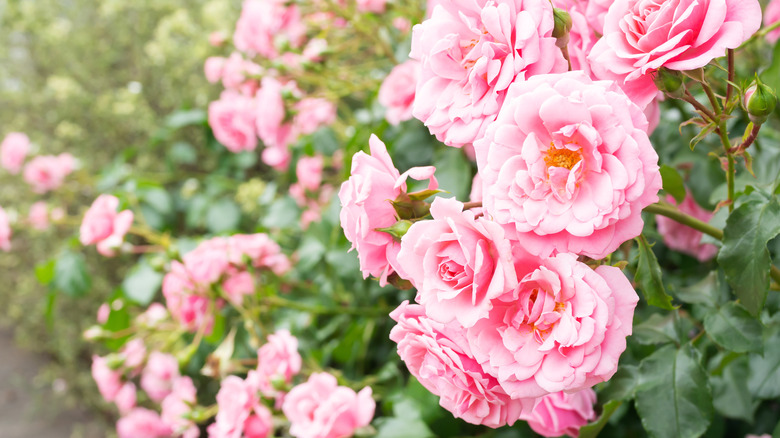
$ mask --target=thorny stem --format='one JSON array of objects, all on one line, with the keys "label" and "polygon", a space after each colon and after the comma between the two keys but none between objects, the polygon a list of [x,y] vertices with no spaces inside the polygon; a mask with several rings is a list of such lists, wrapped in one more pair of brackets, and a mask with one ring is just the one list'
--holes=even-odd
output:
[{"label": "thorny stem", "polygon": [[730,100],[733,89],[732,83],[735,81],[734,49],[728,49],[727,53],[728,65],[728,79],[726,95],[726,99],[725,101],[727,105]]},{"label": "thorny stem", "polygon": [[727,151],[731,154],[738,153],[747,149],[755,140],[761,127],[761,124],[755,124],[752,129],[749,135],[740,145],[732,147]]},{"label": "thorny stem", "polygon": [[693,106],[701,113],[711,120],[711,122],[716,122],[717,120],[714,114],[707,108],[697,100],[695,98],[688,90],[685,90],[685,95],[681,98]]}]

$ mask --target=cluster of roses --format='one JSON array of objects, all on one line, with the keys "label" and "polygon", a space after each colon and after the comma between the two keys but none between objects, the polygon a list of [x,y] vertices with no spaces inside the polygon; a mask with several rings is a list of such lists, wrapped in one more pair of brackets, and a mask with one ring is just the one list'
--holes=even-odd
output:
[{"label": "cluster of roses", "polygon": [[[23,171],[23,177],[35,193],[42,194],[59,188],[64,182],[65,178],[75,169],[76,162],[72,154],[64,153],[57,155],[40,155],[31,159],[25,164],[26,159],[31,147],[31,143],[26,133],[12,132],[5,137],[0,145],[0,165],[10,173],[15,175]],[[45,201],[39,201],[30,206],[27,222],[34,228],[40,230],[46,229],[49,225],[49,218],[56,221],[62,219],[66,213],[60,208],[54,208],[50,210]],[[0,206],[0,249],[10,252],[12,231],[11,226],[11,219],[4,209]]]},{"label": "cluster of roses", "polygon": [[[320,127],[332,123],[336,116],[336,106],[325,98],[305,96],[288,72],[300,71],[305,65],[320,62],[327,47],[325,40],[314,38],[306,40],[307,29],[323,19],[318,13],[303,16],[298,5],[279,0],[245,0],[233,37],[236,50],[228,57],[210,57],[205,64],[205,75],[211,83],[221,82],[225,89],[220,98],[209,105],[209,123],[218,141],[233,152],[256,150],[258,137],[266,147],[261,154],[263,162],[277,169],[287,169],[291,158],[289,148],[300,136],[311,134]],[[251,60],[259,56],[268,67],[264,68]]]},{"label": "cluster of roses", "polygon": [[[289,188],[289,194],[303,210],[301,217],[301,228],[305,230],[313,222],[317,222],[321,217],[323,208],[329,204],[335,191],[333,186],[329,184],[323,184],[323,176],[325,165],[325,158],[318,154],[313,156],[304,156],[298,159],[296,166],[296,174],[297,182],[292,184]],[[331,166],[337,170],[342,166],[340,150],[331,157]]]},{"label": "cluster of roses", "polygon": [[286,255],[281,252],[279,245],[263,233],[248,235],[239,234],[226,237],[215,237],[201,243],[193,250],[184,255],[181,262],[173,260],[169,271],[163,279],[162,288],[167,307],[174,319],[187,329],[194,332],[200,329],[206,333],[210,333],[216,311],[224,304],[224,298],[237,307],[242,304],[245,295],[254,294],[257,288],[254,269],[267,269],[278,275],[284,274],[290,267],[290,262]]},{"label": "cluster of roses", "polygon": [[[360,152],[353,158],[351,178],[340,187],[341,225],[358,253],[362,273],[380,278],[380,283],[408,281],[417,289],[416,304],[405,302],[391,314],[397,325],[390,333],[411,373],[430,391],[441,397],[441,405],[466,421],[496,427],[524,418],[544,435],[575,434],[578,427],[592,418],[595,396],[590,387],[613,376],[626,345],[638,296],[620,269],[602,264],[594,269],[578,260],[578,255],[600,260],[642,231],[641,209],[657,201],[661,183],[657,156],[648,139],[650,104],[659,94],[653,78],[658,69],[687,70],[700,68],[746,41],[761,25],[761,9],[757,0],[720,2],[619,0],[563,0],[552,5],[547,0],[438,0],[428,19],[413,28],[410,71],[390,74],[417,79],[413,97],[388,101],[393,119],[404,119],[410,112],[446,145],[473,148],[478,170],[470,204],[437,197],[429,207],[423,200],[438,190],[432,168],[414,168],[400,175],[379,138],[371,137],[371,156]],[[431,180],[427,190],[406,194],[406,176]],[[550,417],[566,421],[535,422]]]}]

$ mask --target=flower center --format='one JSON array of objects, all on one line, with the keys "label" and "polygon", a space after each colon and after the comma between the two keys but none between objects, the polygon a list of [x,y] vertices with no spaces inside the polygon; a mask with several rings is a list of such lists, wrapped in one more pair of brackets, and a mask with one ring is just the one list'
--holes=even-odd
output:
[{"label": "flower center", "polygon": [[579,151],[573,151],[567,148],[562,148],[553,147],[549,148],[545,157],[544,156],[544,161],[548,168],[551,167],[556,167],[565,168],[570,171],[582,158],[582,157]]}]

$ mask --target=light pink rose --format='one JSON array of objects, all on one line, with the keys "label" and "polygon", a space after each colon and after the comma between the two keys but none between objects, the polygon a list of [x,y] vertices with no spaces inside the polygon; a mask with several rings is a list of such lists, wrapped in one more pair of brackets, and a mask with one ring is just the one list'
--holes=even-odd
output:
[{"label": "light pink rose", "polygon": [[312,157],[304,156],[299,159],[296,165],[296,176],[300,184],[306,189],[310,191],[316,191],[319,187],[321,183],[324,163],[322,155],[317,155]]},{"label": "light pink rose", "polygon": [[93,355],[92,359],[91,372],[92,376],[96,383],[101,394],[106,401],[111,402],[114,400],[121,389],[123,384],[121,370],[110,368],[105,357]]},{"label": "light pink rose", "polygon": [[153,303],[149,305],[146,311],[145,311],[136,317],[136,322],[141,325],[152,327],[156,326],[159,322],[163,320],[168,316],[168,312],[163,304],[157,303]]},{"label": "light pink rose", "polygon": [[273,59],[278,55],[277,44],[287,43],[294,48],[301,47],[304,41],[307,26],[302,21],[298,7],[294,4],[289,5],[283,0],[244,0],[241,15],[236,24],[236,29],[234,35],[234,43],[237,49],[249,53],[255,53],[267,58]]},{"label": "light pink rose", "polygon": [[216,237],[202,242],[193,250],[184,255],[182,259],[188,275],[189,280],[192,281],[196,289],[201,290],[207,289],[211,285],[217,282],[227,271],[230,265],[230,261],[228,255],[229,248],[227,239]]},{"label": "light pink rose", "polygon": [[224,32],[218,31],[214,31],[209,34],[209,43],[211,46],[218,47],[223,45],[227,41],[228,37]]},{"label": "light pink rose", "polygon": [[380,279],[380,285],[386,285],[388,276],[395,272],[394,266],[400,246],[390,234],[375,230],[392,226],[396,221],[396,213],[391,202],[407,191],[405,181],[408,175],[417,180],[430,179],[429,190],[439,187],[434,175],[435,168],[431,166],[413,168],[401,175],[394,165],[384,143],[373,134],[369,139],[370,156],[361,151],[353,156],[350,178],[342,184],[338,195],[341,203],[340,222],[346,237],[352,244],[352,249],[357,249],[361,270],[365,279],[369,274]]},{"label": "light pink rose", "polygon": [[161,404],[161,418],[163,422],[173,430],[175,435],[185,438],[196,438],[200,436],[198,427],[192,420],[184,417],[192,412],[192,406],[196,404],[196,390],[190,377],[184,376],[176,379],[173,383],[172,392],[164,398]]},{"label": "light pink rose", "polygon": [[178,361],[174,356],[157,351],[153,351],[149,356],[141,378],[141,387],[149,396],[154,401],[159,402],[172,392],[173,382],[180,377]]},{"label": "light pink rose", "polygon": [[134,216],[132,210],[117,211],[119,204],[119,199],[115,196],[103,194],[99,196],[85,214],[80,229],[80,240],[83,245],[97,244],[97,251],[105,256],[113,256],[122,243],[125,235],[131,227]]},{"label": "light pink rose", "polygon": [[291,423],[290,434],[297,438],[335,438],[352,436],[356,429],[369,425],[373,417],[375,409],[375,402],[371,396],[372,392],[371,387],[365,387],[358,393],[347,387],[339,386],[335,377],[325,372],[312,374],[307,381],[293,388],[286,396],[282,406],[282,411]]},{"label": "light pink rose", "polygon": [[255,405],[254,414],[248,417],[244,424],[244,438],[265,438],[270,437],[274,429],[272,415],[269,409],[262,405]]},{"label": "light pink rose", "polygon": [[10,222],[6,212],[1,206],[0,209],[0,247],[3,251],[7,252],[11,250],[11,244],[12,230],[10,226]]},{"label": "light pink rose", "polygon": [[172,429],[164,423],[156,412],[144,408],[136,407],[117,421],[117,433],[119,438],[166,438],[172,435]]},{"label": "light pink rose", "polygon": [[302,58],[310,62],[319,62],[323,60],[323,56],[328,49],[328,45],[327,40],[320,38],[312,38],[306,45],[302,53]]},{"label": "light pink rose", "polygon": [[648,128],[647,130],[649,136],[660,123],[661,111],[659,102],[664,100],[664,96],[662,92],[659,92],[655,98],[644,108],[643,112],[646,117],[648,121]]},{"label": "light pink rose", "polygon": [[140,370],[140,368],[143,364],[146,358],[146,347],[142,338],[134,338],[124,344],[120,352],[124,359],[124,363],[123,364],[124,368],[132,370]]},{"label": "light pink rose", "polygon": [[302,361],[301,357],[297,350],[299,341],[286,330],[279,330],[268,336],[268,342],[262,346],[257,351],[258,362],[257,369],[260,388],[267,396],[274,396],[275,392],[271,386],[264,384],[278,378],[286,383],[290,383],[293,377],[300,372]]},{"label": "light pink rose", "polygon": [[290,164],[292,156],[287,146],[270,146],[272,147],[267,147],[262,151],[261,158],[265,164],[281,172],[283,172],[287,170]]},{"label": "light pink rose", "polygon": [[289,93],[293,95],[300,93],[294,83],[283,84],[273,77],[267,76],[262,79],[261,86],[256,96],[255,114],[257,134],[267,147],[285,149],[294,142],[297,136],[292,124],[288,121],[283,93]]},{"label": "light pink rose", "polygon": [[[656,219],[659,233],[663,236],[664,243],[671,249],[688,254],[703,262],[712,258],[717,254],[718,250],[716,245],[709,243],[701,243],[703,233],[666,217],[658,215]],[[700,207],[696,202],[690,192],[686,189],[686,196],[682,203],[678,205],[679,210],[689,215],[706,223],[712,218],[713,213]],[[671,195],[667,195],[666,201],[670,203],[677,203]]]},{"label": "light pink rose", "polygon": [[255,100],[232,90],[224,90],[221,95],[219,100],[211,102],[208,109],[208,121],[217,140],[229,150],[236,153],[246,150],[254,150],[257,145],[257,139],[255,127]]},{"label": "light pink rose", "polygon": [[136,405],[136,386],[131,382],[126,382],[120,389],[115,396],[114,401],[119,411],[119,413],[123,415],[129,413]]},{"label": "light pink rose", "polygon": [[48,228],[49,224],[49,216],[47,203],[43,201],[36,201],[30,208],[28,215],[28,220],[33,228],[40,230],[44,230]]},{"label": "light pink rose", "polygon": [[366,12],[383,13],[385,10],[385,6],[386,0],[356,0],[357,9],[362,12]]},{"label": "light pink rose", "polygon": [[625,241],[640,234],[643,225],[641,210],[658,199],[657,194],[662,185],[656,154],[646,134],[647,122],[641,109],[632,103],[614,84],[604,81],[593,82],[581,72],[574,71],[558,75],[538,76],[511,86],[506,104],[484,138],[475,143],[479,171],[484,181],[483,207],[496,222],[514,226],[529,252],[546,255],[552,250],[571,252],[599,259],[605,257]]},{"label": "light pink rose", "polygon": [[411,23],[407,18],[399,16],[393,19],[392,23],[393,27],[403,34],[408,33],[411,28]]},{"label": "light pink rose", "polygon": [[569,41],[567,46],[573,70],[580,70],[584,72],[592,78],[590,63],[588,57],[597,39],[585,16],[576,6],[568,10],[572,21],[572,27],[569,33]]},{"label": "light pink rose", "polygon": [[581,390],[608,379],[616,372],[619,357],[626,347],[626,336],[631,334],[634,309],[639,298],[628,280],[618,268],[603,265],[594,270],[578,260],[575,254],[561,253],[546,259],[529,259],[517,264],[519,283],[517,287],[494,300],[490,314],[468,330],[466,336],[473,356],[490,375],[498,376],[501,387],[513,398],[535,398],[559,391],[571,392]]},{"label": "light pink rose", "polygon": [[558,437],[564,435],[576,438],[580,428],[597,417],[592,405],[596,402],[596,393],[589,388],[575,393],[558,392],[543,397],[531,413],[522,415],[521,419],[526,420],[533,430],[544,437]]},{"label": "light pink rose", "polygon": [[[761,24],[761,6],[757,0],[711,0],[705,1],[689,0],[667,1],[643,0],[616,0],[610,7],[605,17],[603,37],[596,43],[590,56],[594,68],[599,78],[618,80],[620,85],[628,88],[626,93],[641,106],[645,105],[656,95],[647,81],[652,81],[652,73],[662,67],[674,70],[692,70],[705,66],[713,59],[724,56],[726,49],[737,47],[758,30]],[[628,90],[643,81],[643,91],[635,94]]]},{"label": "light pink rose", "polygon": [[[764,12],[763,22],[766,27],[770,26],[780,20],[780,0],[771,0],[767,6]],[[766,35],[767,40],[774,44],[780,37],[780,29],[775,29]]]},{"label": "light pink rose", "polygon": [[552,35],[554,25],[552,6],[548,0],[443,0],[433,11],[432,17],[414,27],[410,57],[421,62],[420,76],[417,86],[413,109],[414,116],[422,121],[438,139],[451,146],[461,147],[481,137],[487,126],[495,117],[504,102],[507,89],[511,83],[524,80],[534,75],[564,72],[569,68]]},{"label": "light pink rose", "polygon": [[429,317],[439,322],[446,323],[456,320],[464,327],[471,327],[481,318],[486,317],[492,306],[492,300],[517,284],[510,241],[506,239],[504,229],[498,224],[484,218],[478,218],[469,210],[463,211],[463,204],[452,198],[435,198],[430,210],[433,220],[415,222],[403,237],[397,259],[399,274],[413,284],[418,290],[416,301],[424,306]]},{"label": "light pink rose", "polygon": [[222,79],[223,73],[227,59],[223,57],[210,57],[205,60],[204,66],[204,70],[205,76],[208,82],[212,83],[216,83]]},{"label": "light pink rose", "polygon": [[572,9],[586,18],[587,24],[593,32],[602,35],[604,27],[604,19],[611,4],[614,3],[614,0],[554,0],[554,6],[565,10],[571,13]]},{"label": "light pink rose", "polygon": [[302,135],[307,135],[313,133],[322,126],[326,126],[332,124],[336,118],[336,106],[331,102],[322,98],[304,98],[295,104],[294,108],[297,113],[293,120],[293,126],[295,131]]},{"label": "light pink rose", "polygon": [[229,261],[236,265],[243,265],[246,257],[254,267],[261,268],[268,268],[277,275],[282,275],[288,271],[290,267],[289,261],[286,255],[282,253],[279,245],[275,242],[265,233],[258,233],[250,235],[245,235],[239,234],[231,236],[227,239]]},{"label": "light pink rose", "polygon": [[385,116],[389,123],[397,126],[400,122],[412,119],[412,107],[415,97],[415,90],[419,74],[420,66],[419,61],[413,60],[408,60],[396,66],[395,66],[384,80],[378,92],[378,100],[380,104],[387,108]]},{"label": "light pink rose", "polygon": [[219,409],[215,419],[216,420],[208,429],[208,434],[209,438],[241,438],[245,422],[249,417],[253,408],[258,402],[255,388],[242,379],[233,375],[231,375],[222,380],[219,392],[217,394],[216,398]]},{"label": "light pink rose", "polygon": [[111,311],[110,307],[107,303],[103,303],[99,308],[97,312],[97,322],[100,324],[104,324],[108,321]]},{"label": "light pink rose", "polygon": [[193,332],[205,325],[205,332],[209,334],[214,320],[209,298],[199,294],[195,291],[195,286],[186,267],[177,261],[172,261],[170,270],[163,279],[162,286],[162,291],[166,301],[166,306],[172,317],[189,330]]},{"label": "light pink rose", "polygon": [[21,170],[30,148],[30,141],[27,135],[23,133],[12,132],[5,137],[0,145],[0,165],[13,174],[18,174]]},{"label": "light pink rose", "polygon": [[69,154],[66,153],[56,156],[49,155],[45,156],[38,156],[29,161],[24,168],[24,180],[31,185],[35,193],[44,193],[58,188],[63,184],[65,177],[73,171],[74,167],[74,158]]},{"label": "light pink rose", "polygon": [[253,277],[248,271],[236,271],[233,273],[228,274],[227,278],[223,281],[222,286],[229,302],[239,305],[243,302],[244,295],[249,295],[255,293],[255,282]]},{"label": "light pink rose", "polygon": [[246,95],[252,95],[257,87],[257,80],[251,80],[247,76],[259,76],[262,72],[262,68],[258,65],[248,60],[244,59],[242,55],[238,52],[234,52],[225,60],[221,77],[223,85],[226,89],[232,89],[240,91],[246,89]]},{"label": "light pink rose", "polygon": [[434,394],[440,397],[440,405],[455,416],[473,424],[481,424],[494,428],[512,424],[519,419],[522,411],[533,409],[533,400],[512,400],[501,387],[496,377],[486,374],[468,350],[468,344],[465,338],[465,329],[456,322],[443,324],[427,317],[424,308],[405,301],[389,315],[398,323],[390,332],[390,339],[397,343],[398,354],[406,364],[411,374],[417,378],[422,385]]}]

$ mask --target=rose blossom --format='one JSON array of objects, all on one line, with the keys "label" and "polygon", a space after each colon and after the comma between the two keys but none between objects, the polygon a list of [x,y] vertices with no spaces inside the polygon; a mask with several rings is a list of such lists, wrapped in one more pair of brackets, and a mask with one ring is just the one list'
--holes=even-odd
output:
[{"label": "rose blossom", "polygon": [[298,48],[303,44],[307,26],[302,22],[298,7],[294,4],[287,6],[285,0],[244,0],[240,17],[236,24],[236,29],[234,35],[234,43],[237,49],[249,53],[253,52],[267,58],[274,58],[278,55],[277,44],[283,41],[288,43],[292,48]]},{"label": "rose blossom", "polygon": [[64,153],[57,156],[50,155],[42,156],[38,156],[29,161],[24,168],[24,180],[33,186],[33,191],[37,193],[44,193],[58,188],[63,184],[65,177],[73,171],[75,161],[70,154]]},{"label": "rose blossom", "polygon": [[195,286],[190,279],[187,269],[183,264],[177,261],[172,261],[170,270],[163,279],[162,286],[162,291],[166,301],[166,306],[172,317],[189,330],[193,332],[205,324],[205,333],[210,333],[214,319],[210,311],[210,299],[196,293]]},{"label": "rose blossom", "polygon": [[219,392],[217,394],[216,398],[219,409],[214,422],[208,429],[208,437],[215,438],[241,437],[243,432],[244,424],[250,415],[253,408],[258,402],[255,388],[242,379],[233,375],[231,375],[222,380]]},{"label": "rose blossom", "polygon": [[99,196],[85,214],[80,229],[80,240],[83,245],[97,244],[97,251],[104,256],[113,256],[117,248],[122,244],[125,235],[131,227],[134,216],[132,210],[126,210],[116,213],[119,206],[119,199],[115,196],[103,194]]},{"label": "rose blossom", "polygon": [[546,0],[453,0],[442,2],[435,7],[430,18],[414,27],[410,57],[422,62],[413,109],[414,116],[422,121],[438,139],[451,146],[461,147],[479,138],[503,104],[507,89],[512,82],[524,80],[534,75],[567,71],[568,66],[552,35],[554,25],[552,5]]},{"label": "rose blossom", "polygon": [[204,70],[205,76],[208,82],[213,84],[221,80],[222,78],[226,62],[226,58],[217,56],[207,58],[204,64]]},{"label": "rose blossom", "polygon": [[36,201],[30,208],[28,215],[28,220],[33,228],[40,230],[44,230],[49,227],[48,208],[47,204],[43,201]]},{"label": "rose blossom", "polygon": [[516,287],[494,300],[492,308],[487,318],[481,319],[465,333],[474,358],[492,375],[497,376],[501,386],[512,398],[537,398],[553,392],[581,390],[608,379],[616,372],[619,357],[626,347],[626,336],[631,335],[633,314],[638,298],[629,281],[618,268],[602,265],[594,270],[578,260],[575,254],[561,253],[549,258],[531,259],[515,264],[521,281]]},{"label": "rose blossom", "polygon": [[655,95],[651,74],[662,67],[674,70],[691,70],[703,67],[715,58],[724,56],[726,49],[736,48],[758,30],[761,24],[761,6],[757,0],[722,0],[716,1],[680,0],[676,1],[636,0],[616,0],[610,7],[605,17],[603,37],[596,43],[590,56],[594,70],[598,67],[597,77],[619,80],[621,86],[626,87],[627,94],[641,106],[646,105]]},{"label": "rose blossom", "polygon": [[21,170],[30,147],[30,141],[25,133],[12,132],[5,137],[0,145],[0,165],[13,174],[18,174]]},{"label": "rose blossom", "polygon": [[596,402],[596,393],[590,388],[574,393],[557,392],[543,397],[540,402],[531,413],[524,413],[520,418],[527,421],[533,430],[544,437],[556,437],[566,435],[576,438],[580,428],[597,417],[592,405]]},{"label": "rose blossom", "polygon": [[3,251],[7,252],[11,250],[11,240],[12,232],[9,219],[4,209],[0,206],[0,247]]},{"label": "rose blossom", "polygon": [[390,332],[390,339],[397,343],[398,354],[406,364],[411,374],[417,378],[422,385],[434,394],[440,397],[440,405],[455,416],[473,424],[482,424],[493,428],[513,424],[524,410],[533,409],[533,400],[512,400],[501,387],[496,377],[486,374],[470,353],[464,334],[465,329],[455,321],[447,324],[443,324],[427,317],[424,307],[405,301],[389,315],[398,323]]},{"label": "rose blossom", "polygon": [[293,120],[294,129],[301,135],[307,135],[313,133],[322,126],[330,125],[336,119],[336,106],[331,102],[322,98],[304,98],[295,104],[294,108],[297,113]]},{"label": "rose blossom", "polygon": [[245,60],[239,52],[233,52],[225,61],[221,77],[223,86],[227,89],[233,89],[239,91],[243,91],[247,95],[253,95],[257,88],[257,80],[249,79],[248,75],[257,76],[262,74],[262,68],[258,65],[248,60]]},{"label": "rose blossom", "polygon": [[196,390],[190,377],[183,376],[174,380],[171,393],[164,398],[161,404],[161,418],[163,422],[173,430],[176,435],[185,438],[196,438],[200,436],[198,426],[191,420],[184,417],[192,411],[191,406],[197,402],[196,397]]},{"label": "rose blossom", "polygon": [[429,317],[444,324],[455,319],[465,327],[473,326],[478,319],[486,316],[491,307],[491,300],[517,284],[510,242],[505,239],[504,229],[498,224],[483,217],[475,219],[474,213],[468,210],[463,211],[463,204],[452,198],[435,198],[430,210],[433,220],[415,222],[403,237],[398,255],[398,270],[400,275],[411,282],[418,290],[416,301],[424,306]]},{"label": "rose blossom", "polygon": [[370,423],[375,411],[375,402],[371,396],[372,392],[371,387],[365,387],[358,393],[347,387],[339,386],[335,377],[325,372],[312,374],[307,381],[293,388],[287,395],[282,406],[282,411],[291,423],[290,434],[297,438],[335,438],[352,436],[356,429],[366,426]]},{"label": "rose blossom", "polygon": [[111,311],[110,307],[107,303],[103,303],[99,308],[97,312],[97,317],[96,319],[99,324],[104,324],[108,321]]},{"label": "rose blossom", "polygon": [[583,15],[592,31],[603,35],[604,23],[604,19],[610,6],[615,0],[556,0],[554,3],[555,7],[564,9],[570,13],[574,10],[579,14]]},{"label": "rose blossom", "polygon": [[272,414],[269,409],[262,405],[256,405],[254,408],[254,414],[248,417],[244,424],[244,438],[266,438],[270,436],[273,431],[273,419]]},{"label": "rose blossom", "polygon": [[154,351],[149,356],[141,378],[141,386],[151,399],[157,402],[162,401],[172,390],[174,380],[179,379],[179,364],[176,358],[169,354],[165,354],[158,351]]},{"label": "rose blossom", "polygon": [[386,0],[356,0],[357,9],[362,12],[366,12],[383,13],[385,10],[385,6]]},{"label": "rose blossom", "polygon": [[227,278],[223,281],[222,286],[229,302],[240,305],[243,301],[243,296],[253,294],[255,291],[255,282],[253,277],[248,271],[236,271],[227,275]]},{"label": "rose blossom", "polygon": [[312,157],[304,156],[299,159],[296,166],[296,176],[300,184],[306,189],[312,191],[316,191],[319,187],[322,181],[323,165],[323,158],[320,154]]},{"label": "rose blossom", "polygon": [[136,406],[136,386],[131,382],[126,382],[120,389],[115,396],[114,401],[121,415],[128,413]]},{"label": "rose blossom", "polygon": [[[771,0],[766,7],[764,14],[763,20],[764,26],[770,26],[780,20],[780,0]],[[767,34],[766,37],[769,42],[774,43],[780,38],[780,29],[775,29]]]},{"label": "rose blossom", "polygon": [[[258,359],[257,372],[261,382],[269,382],[274,379],[280,379],[287,383],[291,383],[292,377],[300,372],[302,361],[301,357],[297,350],[299,341],[286,330],[279,330],[268,336],[268,342],[258,349],[257,354]],[[262,388],[260,389],[270,390],[270,387]],[[271,393],[274,391],[267,391]]]},{"label": "rose blossom", "polygon": [[378,92],[378,100],[380,104],[387,108],[385,116],[389,123],[397,126],[400,122],[412,119],[412,106],[414,102],[416,85],[419,74],[420,65],[419,61],[413,60],[409,60],[395,66],[384,80]]},{"label": "rose blossom", "polygon": [[[696,258],[701,262],[707,261],[715,256],[719,250],[714,244],[708,243],[701,243],[703,233],[666,217],[658,215],[656,219],[659,233],[663,236],[664,243],[671,249],[691,255]],[[697,204],[689,190],[686,190],[686,196],[682,203],[678,205],[680,211],[689,215],[706,223],[712,218],[713,213],[702,208]],[[669,194],[665,200],[670,203],[675,203],[674,198]]]},{"label": "rose blossom", "polygon": [[390,234],[378,231],[379,228],[391,227],[396,221],[396,212],[391,202],[407,191],[405,180],[409,176],[418,180],[430,179],[428,189],[436,189],[438,184],[434,176],[435,167],[430,166],[412,168],[402,175],[395,167],[384,143],[372,134],[369,140],[371,156],[361,151],[353,156],[350,178],[342,184],[338,195],[341,203],[340,223],[346,237],[352,244],[352,249],[357,249],[361,270],[365,279],[369,275],[379,278],[381,287],[386,285],[388,276],[394,272],[394,266],[400,246]]},{"label": "rose blossom", "polygon": [[120,370],[114,370],[110,368],[105,357],[93,355],[92,359],[91,372],[92,376],[95,381],[102,396],[107,402],[113,402],[123,385]]},{"label": "rose blossom", "polygon": [[262,79],[260,88],[257,94],[255,112],[257,134],[267,147],[285,148],[294,141],[296,134],[291,123],[286,121],[287,115],[283,93],[299,94],[300,92],[294,82],[283,84],[273,77],[267,76]]},{"label": "rose blossom", "polygon": [[236,153],[246,150],[254,150],[257,145],[257,138],[255,128],[255,100],[251,98],[232,90],[224,90],[221,95],[219,100],[211,102],[208,109],[208,121],[217,140],[229,150]]},{"label": "rose blossom", "polygon": [[479,171],[483,179],[483,207],[497,223],[514,226],[529,252],[544,254],[553,249],[585,255],[594,258],[603,258],[625,241],[640,234],[643,224],[640,210],[658,200],[657,193],[662,184],[656,155],[646,134],[647,121],[641,109],[635,105],[612,82],[592,81],[581,72],[574,71],[558,75],[538,76],[510,87],[507,103],[482,139],[475,143]]},{"label": "rose blossom", "polygon": [[137,407],[132,409],[129,413],[118,420],[117,425],[117,433],[119,438],[165,438],[171,436],[172,432],[171,428],[164,423],[156,412],[143,408]]}]

